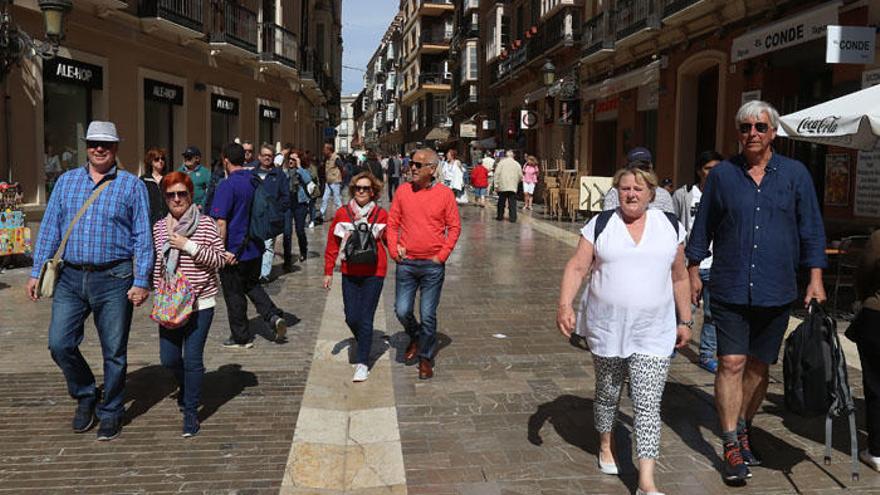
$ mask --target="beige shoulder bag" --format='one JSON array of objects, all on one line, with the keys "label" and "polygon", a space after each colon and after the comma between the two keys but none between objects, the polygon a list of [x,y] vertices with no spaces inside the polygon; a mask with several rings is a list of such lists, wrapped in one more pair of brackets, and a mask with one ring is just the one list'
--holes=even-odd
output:
[{"label": "beige shoulder bag", "polygon": [[63,263],[62,257],[69,237],[74,227],[86,211],[97,198],[104,189],[113,181],[109,180],[99,186],[93,192],[77,213],[69,225],[56,252],[53,257],[45,261],[41,267],[36,290],[38,298],[52,298],[55,286],[58,280]]}]

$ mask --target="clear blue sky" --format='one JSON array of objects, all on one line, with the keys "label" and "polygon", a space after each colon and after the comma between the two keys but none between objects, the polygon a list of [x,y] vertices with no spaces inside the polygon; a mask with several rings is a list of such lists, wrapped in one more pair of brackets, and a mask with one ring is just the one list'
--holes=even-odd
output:
[{"label": "clear blue sky", "polygon": [[[358,68],[365,70],[371,56],[378,46],[388,26],[398,11],[399,0],[342,0],[342,7],[343,65]],[[363,72],[342,67],[342,95],[358,93],[363,87]]]}]

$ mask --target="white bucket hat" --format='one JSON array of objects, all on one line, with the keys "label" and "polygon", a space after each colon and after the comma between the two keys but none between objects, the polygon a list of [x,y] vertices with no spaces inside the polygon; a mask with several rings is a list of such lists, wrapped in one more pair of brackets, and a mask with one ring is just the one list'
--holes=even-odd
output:
[{"label": "white bucket hat", "polygon": [[86,132],[85,140],[90,141],[113,142],[120,142],[115,124],[113,122],[105,121],[91,121]]}]

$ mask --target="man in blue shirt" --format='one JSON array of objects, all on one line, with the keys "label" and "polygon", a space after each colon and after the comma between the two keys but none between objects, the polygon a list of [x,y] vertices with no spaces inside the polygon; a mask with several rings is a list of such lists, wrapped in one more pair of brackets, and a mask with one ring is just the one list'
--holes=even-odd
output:
[{"label": "man in blue shirt", "polygon": [[222,159],[229,177],[219,184],[214,197],[210,215],[217,220],[219,230],[225,244],[227,265],[220,271],[220,278],[227,309],[231,336],[222,344],[228,348],[253,348],[253,335],[249,330],[247,314],[247,299],[251,300],[264,320],[275,332],[275,341],[283,341],[287,329],[282,310],[278,308],[258,282],[263,248],[262,242],[250,240],[247,235],[250,209],[255,189],[255,179],[252,171],[244,168],[244,151],[241,145],[232,142],[224,147]]},{"label": "man in blue shirt", "polygon": [[749,433],[751,422],[766,394],[769,365],[776,363],[782,340],[788,324],[791,304],[797,297],[797,272],[799,267],[810,269],[810,280],[804,300],[807,305],[812,298],[822,302],[826,299],[821,270],[826,267],[824,227],[811,177],[803,163],[774,153],[772,146],[780,116],[767,102],[751,101],[742,106],[735,117],[742,153],[716,166],[709,175],[686,250],[694,305],[698,303],[702,285],[699,273],[699,262],[710,255],[709,246],[714,242],[713,262],[709,283],[711,291],[711,311],[716,325],[719,365],[715,385],[716,400],[724,445],[724,480],[742,484],[751,474],[747,467],[762,463],[751,447]]},{"label": "man in blue shirt", "polygon": [[86,138],[88,164],[63,174],[56,184],[41,224],[31,276],[27,286],[28,295],[35,302],[38,298],[36,289],[40,270],[44,262],[54,255],[78,211],[97,188],[108,183],[74,226],[61,256],[64,263],[55,289],[48,337],[51,356],[64,373],[69,393],[78,403],[73,422],[73,430],[79,434],[93,427],[99,396],[94,375],[79,349],[87,316],[92,312],[102,348],[104,379],[103,401],[97,408],[100,425],[97,432],[97,440],[111,440],[121,434],[128,339],[134,304],[140,306],[149,295],[150,279],[154,258],[146,187],[136,176],[117,168],[118,135],[114,123],[94,121],[88,127]]}]

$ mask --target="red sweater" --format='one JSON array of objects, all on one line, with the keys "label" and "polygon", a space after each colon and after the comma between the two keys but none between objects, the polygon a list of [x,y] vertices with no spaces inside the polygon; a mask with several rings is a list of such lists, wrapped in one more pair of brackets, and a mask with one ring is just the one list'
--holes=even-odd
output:
[{"label": "red sweater", "polygon": [[395,192],[388,221],[387,240],[389,250],[396,256],[398,244],[406,249],[406,257],[413,259],[430,259],[436,255],[443,264],[448,259],[460,235],[461,226],[458,208],[452,191],[444,185],[435,183],[431,187],[414,191],[411,182],[400,186]]},{"label": "red sweater", "polygon": [[[341,273],[345,275],[364,276],[374,276],[385,277],[387,270],[387,260],[386,249],[383,241],[387,230],[388,216],[387,212],[380,207],[376,206],[378,213],[371,212],[369,218],[370,223],[374,222],[378,225],[385,224],[386,228],[377,240],[377,247],[378,261],[376,265],[349,264],[344,259],[341,264]],[[340,249],[342,238],[334,234],[337,224],[352,222],[346,210],[347,206],[342,207],[337,209],[333,220],[328,230],[328,237],[325,252],[325,275],[332,275]]]},{"label": "red sweater", "polygon": [[488,170],[480,164],[479,164],[471,170],[471,182],[474,188],[487,188],[489,184],[488,181]]}]

